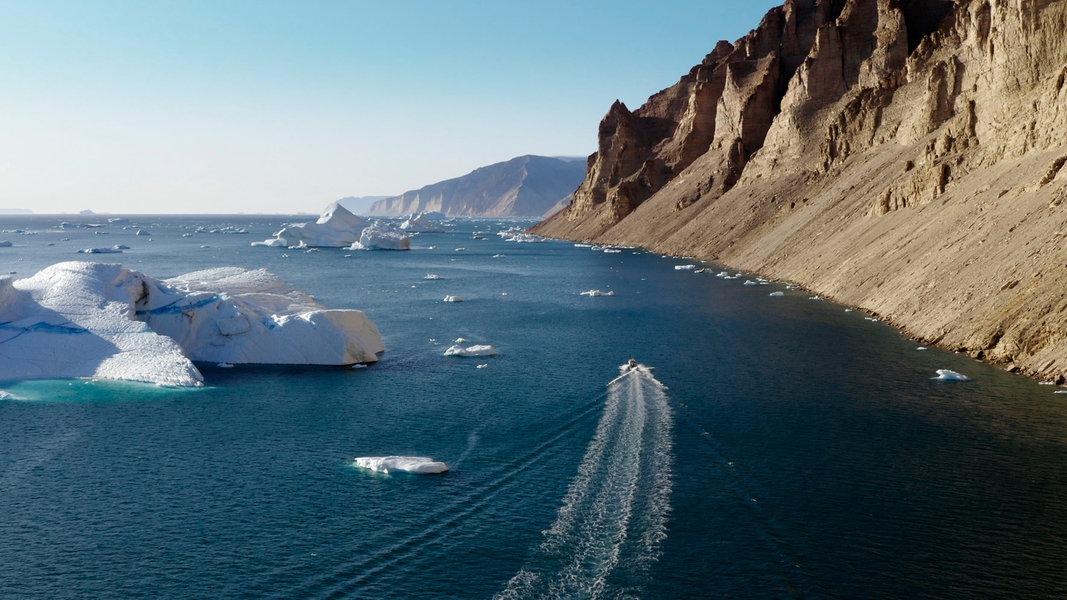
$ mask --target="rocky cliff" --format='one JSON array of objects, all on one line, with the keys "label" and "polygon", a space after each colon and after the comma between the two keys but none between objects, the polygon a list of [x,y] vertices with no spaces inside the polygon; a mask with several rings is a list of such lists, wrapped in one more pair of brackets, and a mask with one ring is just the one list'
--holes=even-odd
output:
[{"label": "rocky cliff", "polygon": [[800,283],[811,290],[884,317],[914,337],[1037,376],[1062,381],[1067,373],[1067,100],[1067,0],[791,0],[768,13],[757,28],[733,44],[723,42],[676,84],[654,95],[636,111],[616,102],[600,124],[599,145],[571,207],[536,228],[543,235],[645,246],[663,252],[690,255]]},{"label": "rocky cliff", "polygon": [[398,216],[430,211],[441,212],[449,216],[483,216],[490,217],[513,216],[541,217],[552,213],[567,202],[584,177],[585,163],[569,159],[527,155],[477,169],[469,174],[437,183],[393,197],[378,201],[368,210],[368,214],[386,216]]}]

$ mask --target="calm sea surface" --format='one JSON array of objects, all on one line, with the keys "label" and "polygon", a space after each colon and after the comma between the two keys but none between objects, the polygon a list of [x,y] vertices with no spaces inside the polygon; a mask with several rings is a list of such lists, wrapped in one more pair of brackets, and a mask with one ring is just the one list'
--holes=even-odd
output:
[{"label": "calm sea surface", "polygon": [[[380,327],[388,351],[370,368],[203,368],[208,387],[191,391],[87,381],[0,382],[17,399],[0,401],[0,597],[9,598],[1049,598],[1067,596],[1067,401],[1052,388],[939,350],[924,351],[883,324],[780,284],[752,285],[673,267],[692,262],[629,249],[610,253],[561,242],[510,244],[495,234],[516,222],[456,221],[444,233],[419,235],[411,252],[302,251],[251,247],[294,217],[139,217],[95,229],[58,227],[64,218],[1,216],[0,270],[23,278],[54,262],[85,259],[118,262],[159,279],[214,266],[266,267],[333,308],[362,308]],[[380,475],[351,466],[354,456],[426,455],[453,467],[439,476]],[[463,359],[441,355],[459,337],[497,347],[498,357]],[[952,368],[973,378],[966,383],[931,380],[936,368]],[[78,248],[130,245],[123,254],[84,256]],[[631,357],[655,369],[619,376],[618,366]],[[69,223],[107,223],[103,217],[66,217]],[[610,296],[579,295],[590,289],[615,292]],[[444,295],[460,295],[466,302],[444,303]]]}]

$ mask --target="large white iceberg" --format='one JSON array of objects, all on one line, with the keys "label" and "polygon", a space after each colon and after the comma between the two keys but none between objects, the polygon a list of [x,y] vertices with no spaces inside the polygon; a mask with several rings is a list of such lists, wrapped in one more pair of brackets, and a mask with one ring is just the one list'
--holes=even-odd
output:
[{"label": "large white iceberg", "polygon": [[281,364],[342,365],[373,362],[384,349],[378,328],[359,310],[328,310],[266,270],[223,268],[201,271],[162,281],[116,264],[69,262],[55,264],[26,279],[0,278],[0,380],[88,377],[181,386],[198,386],[204,380],[193,361],[238,364]]},{"label": "large white iceberg", "polygon": [[354,464],[359,467],[383,473],[400,472],[419,474],[434,474],[446,472],[450,469],[444,462],[435,461],[431,458],[412,456],[384,456],[382,457],[358,457],[354,459]]},{"label": "large white iceberg", "polygon": [[434,224],[426,213],[418,213],[412,215],[400,224],[400,229],[413,233],[434,233],[443,232],[443,229]]},{"label": "large white iceberg", "polygon": [[362,231],[371,224],[366,219],[355,215],[338,203],[334,202],[328,205],[317,221],[288,225],[274,234],[274,238],[282,242],[265,241],[262,245],[281,245],[293,247],[302,245],[309,247],[347,247],[359,239]]}]

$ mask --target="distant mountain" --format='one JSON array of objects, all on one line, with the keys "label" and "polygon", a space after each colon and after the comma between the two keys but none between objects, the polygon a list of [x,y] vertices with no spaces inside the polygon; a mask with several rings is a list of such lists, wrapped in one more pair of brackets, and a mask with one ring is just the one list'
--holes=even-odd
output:
[{"label": "distant mountain", "polygon": [[585,177],[586,163],[584,159],[560,158],[526,155],[477,169],[466,175],[443,181],[375,202],[367,214],[385,216],[397,216],[428,211],[438,211],[450,216],[524,216],[539,217],[566,203]]},{"label": "distant mountain", "polygon": [[375,202],[390,197],[388,196],[364,196],[360,197],[352,196],[347,196],[336,201],[354,214],[368,214],[368,211]]}]

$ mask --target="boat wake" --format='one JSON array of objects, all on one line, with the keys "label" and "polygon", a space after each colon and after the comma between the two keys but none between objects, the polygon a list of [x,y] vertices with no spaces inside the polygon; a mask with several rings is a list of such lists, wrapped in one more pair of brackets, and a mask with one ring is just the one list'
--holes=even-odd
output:
[{"label": "boat wake", "polygon": [[659,557],[661,541],[665,538],[671,488],[672,414],[664,386],[652,374],[650,368],[632,362],[620,368],[622,374],[608,384],[608,393],[597,429],[551,527],[544,532],[544,539],[521,570],[495,598],[561,598],[640,597],[650,567]]}]

